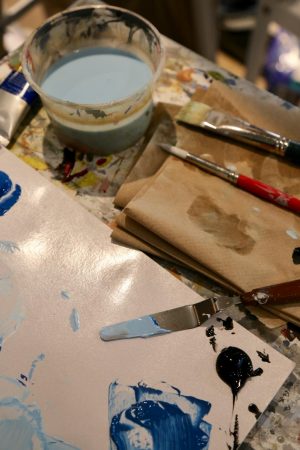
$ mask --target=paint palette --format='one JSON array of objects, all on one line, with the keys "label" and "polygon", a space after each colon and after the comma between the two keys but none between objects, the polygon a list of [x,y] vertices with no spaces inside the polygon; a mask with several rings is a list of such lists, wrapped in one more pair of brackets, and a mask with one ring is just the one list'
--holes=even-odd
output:
[{"label": "paint palette", "polygon": [[[89,449],[134,450],[138,449],[225,450],[236,448],[253,426],[260,411],[265,409],[293,368],[294,364],[236,323],[231,330],[221,321],[214,321],[214,336],[204,327],[147,339],[104,342],[99,339],[99,331],[104,325],[199,301],[199,296],[181,283],[143,254],[111,243],[110,230],[82,207],[4,149],[0,149],[0,333],[1,346],[0,393],[0,449],[19,450],[50,448],[54,450]],[[225,347],[237,347],[248,355],[254,370],[262,369],[260,376],[250,377],[238,393],[234,406],[231,388],[217,375],[216,364],[218,356]],[[269,362],[260,355],[268,355]]]}]

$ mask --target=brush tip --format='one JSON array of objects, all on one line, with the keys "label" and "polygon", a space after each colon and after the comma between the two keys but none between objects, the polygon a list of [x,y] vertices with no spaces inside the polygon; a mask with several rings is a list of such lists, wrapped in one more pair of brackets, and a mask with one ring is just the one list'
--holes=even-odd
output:
[{"label": "brush tip", "polygon": [[188,154],[189,153],[184,150],[179,148],[168,144],[166,144],[162,143],[158,145],[164,150],[173,155],[182,159],[186,159],[186,157]]},{"label": "brush tip", "polygon": [[178,114],[176,116],[176,120],[187,123],[192,125],[196,125],[201,124],[202,121],[206,118],[207,114],[211,109],[212,108],[207,105],[196,101],[191,101],[186,104],[186,105],[182,107]]},{"label": "brush tip", "polygon": [[160,148],[168,152],[170,151],[171,145],[169,144],[164,143],[160,143],[158,144]]}]

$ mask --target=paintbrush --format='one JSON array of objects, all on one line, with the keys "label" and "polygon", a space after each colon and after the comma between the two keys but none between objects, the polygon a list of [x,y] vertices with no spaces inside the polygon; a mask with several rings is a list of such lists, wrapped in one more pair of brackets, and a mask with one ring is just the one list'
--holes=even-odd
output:
[{"label": "paintbrush", "polygon": [[195,126],[232,139],[237,141],[246,143],[274,154],[277,154],[295,164],[300,166],[300,142],[297,142],[275,133],[255,126],[233,115],[215,110],[206,104],[195,101],[191,101],[183,106],[177,115],[176,120],[183,123]]},{"label": "paintbrush", "polygon": [[206,171],[227,181],[252,194],[277,205],[292,211],[296,213],[300,213],[300,199],[296,198],[273,187],[224,167],[190,153],[180,148],[166,144],[158,144],[162,149],[177,157],[195,165]]}]

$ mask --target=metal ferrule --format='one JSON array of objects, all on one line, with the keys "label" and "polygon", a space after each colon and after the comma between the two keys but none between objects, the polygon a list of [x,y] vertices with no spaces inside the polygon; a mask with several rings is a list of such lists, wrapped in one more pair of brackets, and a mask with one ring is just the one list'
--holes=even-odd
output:
[{"label": "metal ferrule", "polygon": [[253,145],[263,149],[270,150],[274,153],[283,156],[289,143],[289,139],[283,137],[276,133],[266,130],[260,128],[250,124],[247,122],[231,116],[218,112],[212,111],[207,114],[206,120],[201,123],[202,127],[206,129],[239,141]]},{"label": "metal ferrule", "polygon": [[210,161],[206,160],[203,159],[199,157],[188,153],[186,157],[186,161],[188,161],[208,172],[234,184],[236,184],[237,183],[238,175],[237,173],[224,167],[218,165]]},{"label": "metal ferrule", "polygon": [[282,156],[284,156],[286,150],[289,144],[290,140],[284,137],[282,137],[280,136],[276,141],[276,153]]}]

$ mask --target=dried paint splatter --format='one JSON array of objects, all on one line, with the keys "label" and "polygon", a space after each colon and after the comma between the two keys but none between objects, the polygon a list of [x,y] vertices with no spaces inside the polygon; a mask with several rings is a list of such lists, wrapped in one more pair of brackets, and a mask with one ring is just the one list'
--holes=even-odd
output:
[{"label": "dried paint splatter", "polygon": [[78,311],[74,308],[73,308],[69,319],[71,327],[73,331],[73,332],[77,332],[80,328],[80,319]]},{"label": "dried paint splatter", "polygon": [[269,355],[265,352],[265,349],[263,352],[259,351],[256,351],[256,352],[262,361],[265,362],[270,363]]},{"label": "dried paint splatter", "polygon": [[10,241],[7,241],[3,240],[1,241],[0,242],[0,251],[7,253],[15,253],[16,251],[20,251],[20,248],[14,242]]},{"label": "dried paint splatter", "polygon": [[299,239],[299,236],[297,232],[293,229],[287,229],[286,232],[286,234],[290,237],[295,240]]},{"label": "dried paint splatter", "polygon": [[70,299],[70,295],[68,291],[62,290],[60,293],[62,299],[64,300],[68,300]]}]

